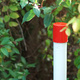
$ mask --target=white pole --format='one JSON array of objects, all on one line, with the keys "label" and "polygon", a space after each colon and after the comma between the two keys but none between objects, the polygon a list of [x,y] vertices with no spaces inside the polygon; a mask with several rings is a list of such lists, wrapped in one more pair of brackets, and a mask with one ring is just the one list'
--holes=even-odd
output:
[{"label": "white pole", "polygon": [[53,69],[54,73],[54,79],[52,80],[67,80],[67,74],[66,76],[67,72],[67,43],[53,43],[54,48],[52,49],[54,49],[53,53],[54,59],[53,57],[54,61],[54,69],[53,67],[54,71]]},{"label": "white pole", "polygon": [[68,37],[65,32],[66,28],[64,31],[61,32],[59,31],[65,27],[67,28],[66,25],[66,23],[62,22],[56,22],[58,23],[54,23],[53,26],[53,57],[54,55],[53,60],[53,80],[67,80],[67,45]]}]

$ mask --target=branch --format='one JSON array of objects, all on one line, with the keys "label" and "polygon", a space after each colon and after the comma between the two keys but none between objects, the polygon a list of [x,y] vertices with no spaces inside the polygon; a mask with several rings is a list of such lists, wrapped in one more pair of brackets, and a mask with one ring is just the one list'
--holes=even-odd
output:
[{"label": "branch", "polygon": [[42,0],[41,5],[41,9],[43,6],[44,0]]},{"label": "branch", "polygon": [[27,47],[26,43],[23,32],[22,28],[18,20],[18,19],[15,20],[18,22],[21,33],[21,35],[24,40],[23,41],[25,48],[26,52],[27,51]]}]

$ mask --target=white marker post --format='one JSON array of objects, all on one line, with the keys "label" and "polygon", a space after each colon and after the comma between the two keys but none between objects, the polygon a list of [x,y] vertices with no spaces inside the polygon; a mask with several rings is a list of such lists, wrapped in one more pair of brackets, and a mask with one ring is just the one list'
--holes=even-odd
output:
[{"label": "white marker post", "polygon": [[66,23],[62,22],[56,22],[58,23],[54,23],[53,26],[53,57],[54,55],[53,61],[54,59],[53,64],[54,62],[53,69],[53,78],[54,76],[53,80],[67,80],[67,45],[68,37],[65,32],[65,30],[61,32],[59,31],[66,26]]}]

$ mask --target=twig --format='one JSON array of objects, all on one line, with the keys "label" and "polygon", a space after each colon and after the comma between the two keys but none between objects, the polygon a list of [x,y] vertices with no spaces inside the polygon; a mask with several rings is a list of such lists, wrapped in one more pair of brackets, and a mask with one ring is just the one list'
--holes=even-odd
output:
[{"label": "twig", "polygon": [[23,41],[25,48],[26,52],[27,51],[27,47],[26,43],[23,32],[22,28],[18,20],[18,19],[15,20],[18,22],[21,33],[21,37],[22,36],[24,40]]},{"label": "twig", "polygon": [[41,43],[33,53],[32,55],[25,57],[28,58],[34,55],[39,48],[40,48],[42,44]]},{"label": "twig", "polygon": [[44,41],[41,43],[40,43],[34,51],[32,55],[25,57],[28,58],[32,56],[35,55],[35,54],[37,51],[41,46]]},{"label": "twig", "polygon": [[41,5],[42,8],[43,6],[44,0],[42,0]]}]

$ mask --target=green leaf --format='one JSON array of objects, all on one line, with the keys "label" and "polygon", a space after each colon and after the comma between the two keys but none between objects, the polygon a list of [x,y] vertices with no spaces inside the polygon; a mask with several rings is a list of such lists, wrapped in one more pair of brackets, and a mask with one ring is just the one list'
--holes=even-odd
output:
[{"label": "green leaf", "polygon": [[19,38],[14,41],[19,42],[23,40],[23,38]]},{"label": "green leaf", "polygon": [[15,46],[11,41],[7,43],[9,46],[15,47]]},{"label": "green leaf", "polygon": [[15,53],[19,54],[20,53],[18,49],[14,47],[13,50]]},{"label": "green leaf", "polygon": [[46,56],[50,59],[53,59],[52,55],[48,55]]},{"label": "green leaf", "polygon": [[64,1],[62,0],[56,0],[56,4],[59,5]]},{"label": "green leaf", "polygon": [[[53,7],[47,7],[42,10],[44,10],[44,14],[46,14],[51,13],[51,12],[53,9]],[[55,7],[54,8],[55,10]]]},{"label": "green leaf", "polygon": [[53,31],[51,30],[53,25],[53,22],[47,29],[47,31],[48,37],[52,39],[53,37]]},{"label": "green leaf", "polygon": [[52,10],[52,8],[50,7],[46,7],[44,10],[44,14],[47,14],[51,12]]},{"label": "green leaf", "polygon": [[23,9],[28,3],[28,0],[20,0],[20,4]]},{"label": "green leaf", "polygon": [[32,9],[26,13],[23,18],[22,25],[25,21],[29,21],[33,18],[34,18],[35,15]]},{"label": "green leaf", "polygon": [[76,17],[73,17],[69,22],[68,20],[67,26],[70,24],[74,23],[76,19]]},{"label": "green leaf", "polygon": [[10,22],[9,23],[10,28],[11,27],[15,27],[18,26],[18,23],[12,21]]},{"label": "green leaf", "polygon": [[61,29],[60,32],[62,32],[68,27],[65,27]]},{"label": "green leaf", "polygon": [[[74,65],[78,68],[78,67],[80,64],[80,56],[76,57],[74,61]],[[80,69],[80,68],[79,67],[79,69]]]},{"label": "green leaf", "polygon": [[79,68],[77,75],[78,80],[80,80],[80,70]]},{"label": "green leaf", "polygon": [[4,20],[6,22],[8,22],[10,20],[10,16],[9,15],[5,15]]},{"label": "green leaf", "polygon": [[40,15],[40,10],[37,5],[33,7],[33,10],[37,17],[41,16]]},{"label": "green leaf", "polygon": [[15,3],[20,0],[10,0],[10,2],[15,2]]},{"label": "green leaf", "polygon": [[72,25],[72,28],[75,33],[77,33],[80,29],[80,19],[78,18],[77,18]]},{"label": "green leaf", "polygon": [[70,36],[71,32],[69,28],[66,29],[66,33],[69,37]]},{"label": "green leaf", "polygon": [[22,67],[24,65],[21,63],[17,63],[18,66]]},{"label": "green leaf", "polygon": [[19,8],[15,5],[11,5],[9,6],[10,10],[15,11],[19,10],[17,9]]},{"label": "green leaf", "polygon": [[3,19],[4,18],[0,17],[0,22],[3,23]]},{"label": "green leaf", "polygon": [[16,73],[10,69],[8,69],[10,74],[12,75],[10,76],[16,77]]},{"label": "green leaf", "polygon": [[22,17],[23,16],[25,15],[25,10],[21,10]]},{"label": "green leaf", "polygon": [[20,17],[19,16],[18,13],[14,12],[13,11],[10,15],[10,16],[12,19],[16,19]]},{"label": "green leaf", "polygon": [[27,68],[34,67],[35,67],[36,63],[32,63],[34,64],[27,64]]},{"label": "green leaf", "polygon": [[78,6],[78,11],[80,14],[80,3]]},{"label": "green leaf", "polygon": [[8,8],[8,6],[3,6],[2,11],[3,12],[7,12]]},{"label": "green leaf", "polygon": [[51,40],[48,39],[45,41],[46,45],[46,46],[50,46]]},{"label": "green leaf", "polygon": [[61,5],[58,7],[57,7],[53,14],[56,16],[58,13],[59,15],[59,13],[63,8],[63,6]]},{"label": "green leaf", "polygon": [[30,0],[31,2],[36,3],[37,3],[37,0]]},{"label": "green leaf", "polygon": [[9,38],[10,37],[4,37],[2,41],[1,40],[1,45],[5,45],[6,44],[10,41]]},{"label": "green leaf", "polygon": [[80,65],[79,64],[77,68],[80,69]]},{"label": "green leaf", "polygon": [[2,56],[0,56],[0,64],[2,61]]},{"label": "green leaf", "polygon": [[6,61],[6,62],[2,64],[6,67],[8,67],[9,64],[11,64],[11,61]]},{"label": "green leaf", "polygon": [[74,53],[75,56],[78,56],[78,54],[80,51],[80,49],[76,49],[76,51]]},{"label": "green leaf", "polygon": [[11,80],[20,80],[15,78],[13,79]]},{"label": "green leaf", "polygon": [[1,21],[0,24],[0,28],[4,28],[5,26]]},{"label": "green leaf", "polygon": [[26,70],[25,68],[24,72],[25,76],[29,75],[30,74],[27,68]]},{"label": "green leaf", "polygon": [[51,23],[53,19],[53,15],[51,14],[47,14],[46,16],[45,14],[44,20],[44,24],[45,28],[49,26]]},{"label": "green leaf", "polygon": [[69,80],[69,78],[66,79]]},{"label": "green leaf", "polygon": [[[19,75],[23,75],[23,72],[17,72]],[[21,76],[21,77],[22,77],[23,76]]]},{"label": "green leaf", "polygon": [[0,4],[2,1],[3,0],[0,0]]},{"label": "green leaf", "polygon": [[2,47],[1,50],[1,51],[4,55],[8,57],[9,55],[9,54],[6,48]]},{"label": "green leaf", "polygon": [[22,80],[26,80],[26,77],[24,76],[23,75]]},{"label": "green leaf", "polygon": [[22,63],[26,64],[26,59],[23,57],[21,57],[21,59]]},{"label": "green leaf", "polygon": [[71,3],[70,0],[65,0],[62,4],[64,7],[69,8],[71,7]]},{"label": "green leaf", "polygon": [[5,73],[7,72],[2,72],[3,76],[6,78],[8,78],[10,74]]},{"label": "green leaf", "polygon": [[9,80],[13,80],[13,78],[9,78]]}]

